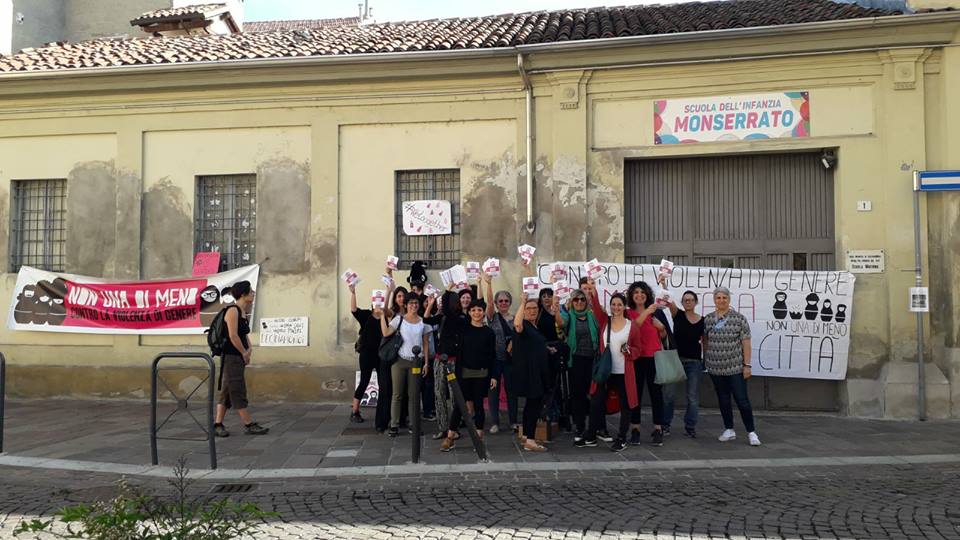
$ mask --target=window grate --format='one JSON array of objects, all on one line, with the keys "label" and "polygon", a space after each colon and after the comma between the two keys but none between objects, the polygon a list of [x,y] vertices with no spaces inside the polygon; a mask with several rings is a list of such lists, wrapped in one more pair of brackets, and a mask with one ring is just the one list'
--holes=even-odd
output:
[{"label": "window grate", "polygon": [[[459,263],[461,259],[460,242],[460,169],[439,169],[437,170],[396,171],[395,246],[395,256],[400,259],[399,264],[405,267],[417,260],[423,260],[428,267],[444,269]],[[415,200],[448,200],[451,204],[451,235],[414,236],[408,236],[403,233],[402,212],[403,202]]]},{"label": "window grate", "polygon": [[256,174],[235,175],[199,176],[197,182],[197,189],[194,252],[220,252],[220,272],[255,263],[256,247]]},{"label": "window grate", "polygon": [[22,264],[50,271],[64,271],[66,206],[66,179],[46,179],[44,180],[18,180],[12,182],[11,215],[11,231],[9,253],[10,272],[18,272]]}]

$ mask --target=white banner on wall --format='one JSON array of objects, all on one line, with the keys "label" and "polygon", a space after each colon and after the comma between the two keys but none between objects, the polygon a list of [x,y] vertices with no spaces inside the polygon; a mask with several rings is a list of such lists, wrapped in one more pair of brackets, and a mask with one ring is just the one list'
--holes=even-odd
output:
[{"label": "white banner on wall", "polygon": [[446,235],[452,233],[451,204],[449,200],[419,200],[402,202],[403,233],[410,236],[437,235]]},{"label": "white banner on wall", "polygon": [[[847,271],[812,272],[693,267],[676,266],[667,285],[676,303],[684,291],[691,290],[701,297],[697,310],[701,315],[714,311],[712,290],[720,285],[731,290],[731,307],[745,316],[750,323],[752,339],[754,375],[761,376],[840,380],[845,378],[847,369],[855,276]],[[603,272],[597,283],[599,294],[605,308],[613,292],[624,292],[634,281],[644,281],[658,292],[656,277],[659,265],[638,265],[602,263]],[[576,283],[585,273],[584,262],[567,262],[571,283]],[[542,286],[549,287],[551,272],[550,264],[540,264],[537,272]]]}]

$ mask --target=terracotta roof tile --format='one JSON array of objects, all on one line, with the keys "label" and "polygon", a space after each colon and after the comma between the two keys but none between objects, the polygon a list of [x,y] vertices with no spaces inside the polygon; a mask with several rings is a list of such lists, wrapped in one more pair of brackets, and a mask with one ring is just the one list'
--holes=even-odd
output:
[{"label": "terracotta roof tile", "polygon": [[790,24],[896,15],[901,12],[867,8],[826,0],[728,0],[679,4],[597,8],[509,14],[470,18],[439,19],[366,25],[351,25],[219,35],[163,37],[131,39],[105,39],[24,50],[17,54],[0,57],[0,72],[53,70],[84,67],[182,63],[216,60],[224,60],[464,49],[485,49],[533,44]]},{"label": "terracotta roof tile", "polygon": [[144,13],[131,21],[131,24],[135,25],[183,17],[194,16],[204,16],[208,13],[215,12],[226,8],[226,3],[207,3],[174,8],[160,9]]},{"label": "terracotta roof tile", "polygon": [[346,18],[314,19],[292,20],[256,21],[246,21],[243,25],[243,32],[253,33],[295,30],[299,29],[304,30],[310,30],[326,28],[336,26],[357,26],[361,23],[359,17],[348,17]]}]

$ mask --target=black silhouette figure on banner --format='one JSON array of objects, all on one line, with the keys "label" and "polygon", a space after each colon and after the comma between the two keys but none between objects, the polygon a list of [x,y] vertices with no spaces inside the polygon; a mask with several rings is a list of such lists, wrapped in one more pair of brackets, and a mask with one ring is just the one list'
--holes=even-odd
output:
[{"label": "black silhouette figure on banner", "polygon": [[836,322],[841,323],[845,322],[846,316],[846,312],[847,306],[844,304],[838,304],[836,313],[835,318]]},{"label": "black silhouette figure on banner", "polygon": [[14,318],[17,324],[27,324],[33,322],[34,307],[37,301],[36,296],[35,285],[25,285],[17,297],[17,302],[14,308]]},{"label": "black silhouette figure on banner", "polygon": [[50,295],[52,284],[48,281],[39,281],[36,287],[36,295],[37,301],[34,308],[34,323],[40,325],[49,323],[50,319],[50,306],[52,299]]},{"label": "black silhouette figure on banner", "polygon": [[219,312],[221,308],[220,300],[221,296],[218,286],[210,285],[202,290],[200,294],[201,305],[200,306],[200,319],[201,325],[209,327],[213,320]]},{"label": "black silhouette figure on banner", "polygon": [[47,318],[47,322],[52,325],[62,325],[67,315],[66,308],[64,304],[64,298],[67,292],[66,283],[62,278],[57,278],[52,282],[42,281],[37,285],[44,295],[49,298],[49,314]]},{"label": "black silhouette figure on banner", "polygon": [[786,305],[787,294],[783,292],[777,292],[775,295],[775,302],[773,305],[773,315],[775,319],[780,320],[785,319],[787,315],[787,303]]},{"label": "black silhouette figure on banner", "polygon": [[830,299],[825,299],[822,306],[821,313],[821,322],[830,322],[833,317],[833,311],[831,307],[832,303]]},{"label": "black silhouette figure on banner", "polygon": [[819,311],[818,307],[819,297],[816,293],[809,293],[806,298],[807,305],[804,311],[806,320],[812,320],[816,319]]},{"label": "black silhouette figure on banner", "polygon": [[791,320],[798,320],[802,318],[803,316],[803,311],[791,311],[789,312]]}]

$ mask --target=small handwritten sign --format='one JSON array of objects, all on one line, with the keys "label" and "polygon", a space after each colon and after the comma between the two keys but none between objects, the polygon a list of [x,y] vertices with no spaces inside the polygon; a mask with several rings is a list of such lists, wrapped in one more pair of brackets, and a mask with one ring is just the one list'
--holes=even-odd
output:
[{"label": "small handwritten sign", "polygon": [[308,347],[308,317],[285,317],[283,318],[261,318],[260,323],[260,346],[287,347]]},{"label": "small handwritten sign", "polygon": [[402,214],[404,235],[412,236],[437,235],[447,235],[452,233],[451,218],[451,203],[447,200],[420,200],[416,201],[407,201],[402,203]]},{"label": "small handwritten sign", "polygon": [[198,252],[195,256],[192,274],[193,277],[210,275],[218,273],[219,269],[221,254],[218,252]]}]

